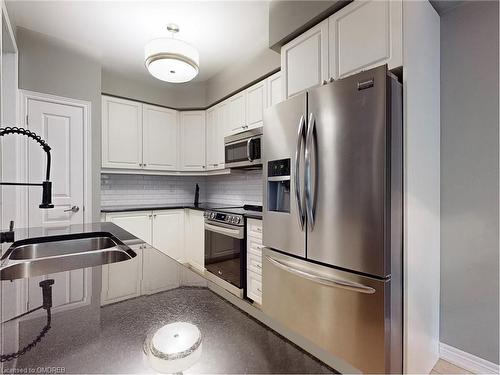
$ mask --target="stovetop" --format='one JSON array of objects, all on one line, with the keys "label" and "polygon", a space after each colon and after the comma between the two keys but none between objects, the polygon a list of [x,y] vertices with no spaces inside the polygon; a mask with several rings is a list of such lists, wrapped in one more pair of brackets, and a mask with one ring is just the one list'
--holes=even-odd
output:
[{"label": "stovetop", "polygon": [[209,209],[212,211],[225,213],[239,215],[245,215],[251,213],[261,213],[262,211],[262,206],[252,205],[246,205],[242,206],[234,206],[220,207],[216,207]]}]

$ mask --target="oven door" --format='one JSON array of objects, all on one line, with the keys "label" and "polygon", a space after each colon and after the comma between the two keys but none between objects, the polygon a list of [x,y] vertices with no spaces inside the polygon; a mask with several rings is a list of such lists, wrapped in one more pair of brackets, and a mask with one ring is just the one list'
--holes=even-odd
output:
[{"label": "oven door", "polygon": [[243,269],[244,265],[242,259],[244,252],[245,241],[244,234],[244,227],[239,227],[218,223],[216,224],[205,221],[205,266],[207,271],[228,282],[240,289],[243,289]]},{"label": "oven door", "polygon": [[232,142],[225,142],[225,166],[231,168],[254,166],[260,165],[262,164],[261,157],[261,134],[243,139],[236,140]]}]

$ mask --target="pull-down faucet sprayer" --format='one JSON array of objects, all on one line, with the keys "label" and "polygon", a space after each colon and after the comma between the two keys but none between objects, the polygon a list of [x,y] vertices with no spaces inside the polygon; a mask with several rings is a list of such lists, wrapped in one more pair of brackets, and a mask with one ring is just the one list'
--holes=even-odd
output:
[{"label": "pull-down faucet sprayer", "polygon": [[[5,182],[0,181],[0,185],[21,186],[42,186],[42,201],[38,208],[44,209],[53,208],[52,199],[52,184],[50,180],[51,155],[50,152],[51,148],[41,137],[27,129],[16,127],[6,127],[4,128],[0,128],[0,137],[9,134],[17,134],[26,136],[36,141],[46,153],[47,157],[45,180],[40,183]],[[9,232],[1,233],[0,242],[5,242],[9,239],[13,238],[13,224],[11,221],[11,228]]]}]

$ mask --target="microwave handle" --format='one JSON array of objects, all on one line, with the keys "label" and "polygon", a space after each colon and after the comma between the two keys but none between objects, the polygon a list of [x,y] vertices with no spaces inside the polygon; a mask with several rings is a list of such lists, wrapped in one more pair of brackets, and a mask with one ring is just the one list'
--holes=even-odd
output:
[{"label": "microwave handle", "polygon": [[254,160],[251,154],[251,142],[253,141],[253,137],[252,137],[247,140],[247,157],[250,162],[252,162]]}]

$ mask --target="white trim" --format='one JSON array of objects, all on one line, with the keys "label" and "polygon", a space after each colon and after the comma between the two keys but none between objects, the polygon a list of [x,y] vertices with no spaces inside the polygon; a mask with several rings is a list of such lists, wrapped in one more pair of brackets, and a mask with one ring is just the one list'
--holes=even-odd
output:
[{"label": "white trim", "polygon": [[[63,97],[26,90],[19,90],[21,97],[21,118],[24,122],[27,114],[28,100],[36,100],[77,107],[82,108],[83,112],[84,149],[84,223],[90,223],[93,221],[92,214],[93,210],[92,189],[92,165],[91,158],[92,154],[91,131],[91,102],[82,100]],[[21,174],[27,175],[26,162],[21,162]],[[18,160],[26,161],[26,153],[18,155]],[[27,201],[23,207],[28,207]]]},{"label": "white trim", "polygon": [[441,342],[440,343],[440,358],[464,369],[477,374],[492,373],[497,375],[500,371],[500,367],[499,365],[476,356]]}]

